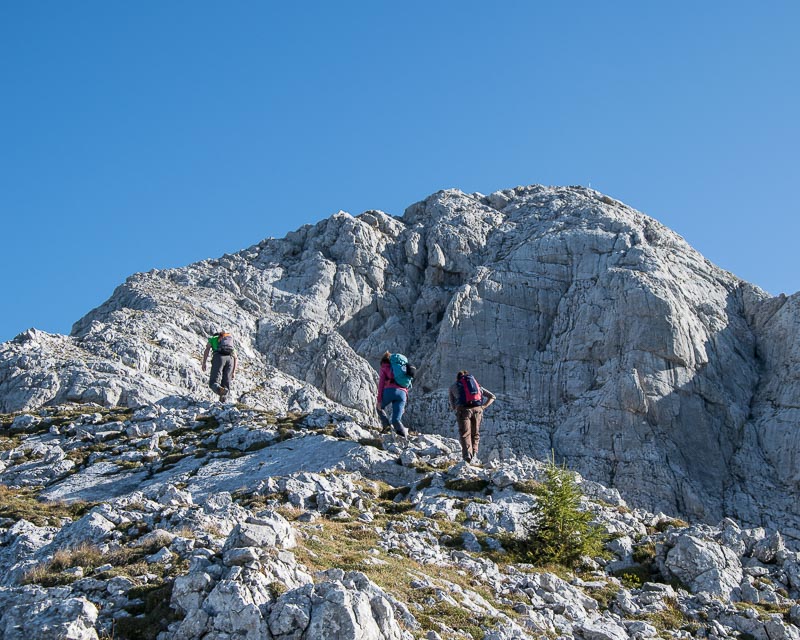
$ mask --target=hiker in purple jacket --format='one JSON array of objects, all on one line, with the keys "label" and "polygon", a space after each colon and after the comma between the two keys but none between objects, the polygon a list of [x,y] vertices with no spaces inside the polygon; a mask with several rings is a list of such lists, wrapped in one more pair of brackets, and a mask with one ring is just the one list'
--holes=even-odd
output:
[{"label": "hiker in purple jacket", "polygon": [[[390,363],[391,352],[387,351],[382,357],[380,367],[377,400],[377,411],[381,422],[384,428],[391,425],[397,434],[404,437],[408,436],[408,430],[402,423],[401,419],[403,415],[407,401],[408,389],[396,383]],[[391,419],[387,416],[386,410],[391,404]]]},{"label": "hiker in purple jacket", "polygon": [[480,427],[484,409],[491,405],[495,400],[496,396],[492,393],[478,384],[476,379],[465,370],[457,372],[456,383],[449,388],[449,405],[451,410],[455,412],[457,421],[463,461],[473,464],[479,464],[477,457],[480,438]]}]

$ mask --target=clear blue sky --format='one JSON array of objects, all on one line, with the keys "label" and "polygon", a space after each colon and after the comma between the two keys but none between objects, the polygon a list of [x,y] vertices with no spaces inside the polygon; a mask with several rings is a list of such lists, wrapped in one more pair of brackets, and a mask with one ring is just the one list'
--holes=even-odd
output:
[{"label": "clear blue sky", "polygon": [[712,261],[774,294],[799,291],[800,81],[800,2],[750,2],[447,1],[267,2],[55,0],[0,3],[0,213],[5,239],[0,255],[3,284],[0,341],[30,327],[66,334],[74,321],[105,300],[130,273],[185,264],[237,250],[344,209],[355,214],[374,207],[398,215],[410,204],[443,187],[485,192],[523,184],[588,185],[634,206],[676,230]]}]

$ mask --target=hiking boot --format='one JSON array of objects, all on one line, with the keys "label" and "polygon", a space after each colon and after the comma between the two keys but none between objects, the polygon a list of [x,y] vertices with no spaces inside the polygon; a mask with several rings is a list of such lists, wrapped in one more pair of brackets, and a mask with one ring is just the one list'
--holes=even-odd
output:
[{"label": "hiking boot", "polygon": [[383,429],[386,429],[391,426],[391,422],[390,420],[382,410],[378,411],[378,416],[381,423]]},{"label": "hiking boot", "polygon": [[392,426],[395,432],[398,436],[407,437],[408,435],[408,429],[399,421],[392,422]]},{"label": "hiking boot", "polygon": [[217,390],[217,392],[220,397],[220,398],[224,398],[227,394],[229,390],[228,388],[223,386],[219,386]]}]

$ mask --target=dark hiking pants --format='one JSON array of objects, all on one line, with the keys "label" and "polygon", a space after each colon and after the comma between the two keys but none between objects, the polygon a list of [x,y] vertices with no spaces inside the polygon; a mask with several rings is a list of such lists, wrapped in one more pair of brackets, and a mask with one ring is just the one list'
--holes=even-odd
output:
[{"label": "dark hiking pants", "polygon": [[233,356],[220,354],[219,352],[214,352],[212,357],[209,383],[209,387],[216,393],[220,392],[220,386],[230,390],[231,380],[231,374],[233,366]]},{"label": "dark hiking pants", "polygon": [[483,411],[483,407],[471,407],[459,406],[455,408],[463,459],[468,461],[477,456],[480,438],[480,427]]}]

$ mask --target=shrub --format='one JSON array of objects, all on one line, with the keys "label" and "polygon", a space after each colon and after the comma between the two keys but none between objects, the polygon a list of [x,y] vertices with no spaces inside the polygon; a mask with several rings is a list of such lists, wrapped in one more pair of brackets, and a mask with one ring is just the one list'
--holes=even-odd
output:
[{"label": "shrub", "polygon": [[546,479],[536,491],[537,503],[532,511],[535,521],[535,527],[528,540],[529,550],[529,561],[535,564],[557,563],[569,567],[577,567],[582,556],[595,556],[601,553],[605,535],[598,526],[591,524],[592,514],[579,509],[581,493],[576,483],[573,474],[551,460],[546,470]]}]

